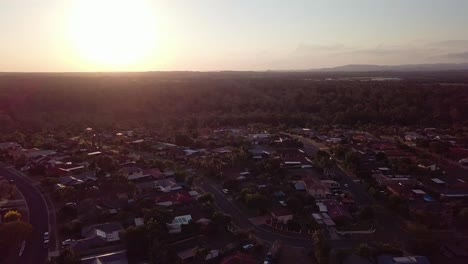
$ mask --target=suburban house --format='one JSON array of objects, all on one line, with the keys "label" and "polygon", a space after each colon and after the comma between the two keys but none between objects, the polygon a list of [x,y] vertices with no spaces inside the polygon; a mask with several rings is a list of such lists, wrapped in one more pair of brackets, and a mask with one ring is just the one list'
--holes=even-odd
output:
[{"label": "suburban house", "polygon": [[178,216],[173,219],[172,223],[166,223],[166,226],[170,234],[171,233],[180,233],[182,229],[182,225],[190,224],[188,223],[193,220],[191,215],[180,215],[182,216]]},{"label": "suburban house", "polygon": [[329,188],[319,180],[314,178],[313,176],[308,176],[303,179],[306,189],[308,193],[316,198],[325,198],[330,195],[331,195],[331,192]]},{"label": "suburban house", "polygon": [[418,139],[424,139],[426,138],[418,133],[414,132],[409,132],[407,133],[406,133],[404,137],[406,141],[414,141]]},{"label": "suburban house", "polygon": [[323,202],[326,205],[327,209],[327,213],[334,222],[350,220],[352,219],[352,217],[347,207],[338,201],[333,199],[329,199]]},{"label": "suburban house", "polygon": [[184,205],[190,204],[195,201],[195,197],[190,194],[190,192],[186,191],[181,191],[179,192],[174,192],[167,194],[162,195],[155,198],[155,201],[157,205],[163,206]]},{"label": "suburban house", "polygon": [[59,178],[58,179],[59,183],[56,185],[60,188],[67,186],[74,186],[83,184],[95,181],[97,180],[96,173],[95,171],[88,171],[90,172],[85,172],[78,174],[70,176],[63,176]]},{"label": "suburban house", "polygon": [[168,192],[180,190],[182,189],[182,186],[179,184],[177,182],[174,178],[166,178],[168,179],[164,179],[158,180],[153,182],[154,188],[155,188],[160,191],[164,192]]},{"label": "suburban house", "polygon": [[224,257],[221,261],[221,264],[256,264],[261,263],[252,256],[244,253],[238,252],[236,252],[236,253],[229,256]]},{"label": "suburban house", "polygon": [[82,235],[83,239],[75,240],[70,243],[70,247],[73,251],[79,255],[84,255],[88,253],[92,252],[96,249],[120,243],[119,233],[123,230],[123,226],[119,223],[106,223],[102,224],[98,224],[82,228]]},{"label": "suburban house", "polygon": [[388,255],[380,255],[382,256],[377,256],[377,264],[430,264],[429,260],[426,257],[422,256],[412,256],[396,257]]},{"label": "suburban house", "polygon": [[276,222],[280,222],[284,224],[286,224],[288,221],[293,219],[293,215],[292,212],[285,208],[280,207],[282,208],[277,208],[272,210],[271,213],[271,215]]},{"label": "suburban house", "polygon": [[81,264],[128,264],[128,262],[127,255],[125,250],[121,250],[121,251],[103,253],[99,255],[93,255],[95,256],[81,258]]},{"label": "suburban house", "polygon": [[0,143],[0,150],[9,150],[14,149],[21,148],[21,145],[15,142],[2,142],[4,143]]}]

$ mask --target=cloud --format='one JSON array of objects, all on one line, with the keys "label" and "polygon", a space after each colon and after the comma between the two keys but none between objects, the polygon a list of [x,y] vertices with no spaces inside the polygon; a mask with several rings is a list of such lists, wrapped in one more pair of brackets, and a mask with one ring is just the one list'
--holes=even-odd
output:
[{"label": "cloud", "polygon": [[468,49],[468,40],[443,40],[445,41],[441,41],[428,43],[428,46],[436,47],[444,49],[461,49],[465,50]]},{"label": "cloud", "polygon": [[319,51],[335,51],[339,50],[348,49],[342,44],[320,45],[321,44],[301,44],[296,48],[295,52],[302,53],[311,53]]},{"label": "cloud", "polygon": [[439,63],[455,63],[468,62],[468,40],[443,40],[445,41],[432,42],[422,41],[402,44],[392,45],[385,43],[378,43],[374,45],[364,46],[351,46],[340,44],[301,44],[295,47],[291,52],[276,56],[264,61],[264,65],[271,68],[292,69],[305,69],[312,68],[331,67],[352,64],[368,64],[389,65],[412,64]]},{"label": "cloud", "polygon": [[440,55],[434,56],[434,59],[449,61],[460,62],[468,62],[468,51],[464,51],[464,52],[451,53]]}]

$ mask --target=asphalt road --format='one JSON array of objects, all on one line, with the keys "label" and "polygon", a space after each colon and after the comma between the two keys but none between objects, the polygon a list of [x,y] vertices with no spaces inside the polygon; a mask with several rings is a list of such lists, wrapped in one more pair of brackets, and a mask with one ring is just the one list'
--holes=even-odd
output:
[{"label": "asphalt road", "polygon": [[28,206],[29,212],[29,221],[33,228],[32,236],[26,241],[26,246],[22,256],[18,258],[17,263],[26,264],[42,264],[46,262],[48,251],[43,245],[43,236],[44,232],[48,231],[48,211],[44,200],[38,190],[32,186],[30,182],[22,177],[17,175],[9,170],[2,166],[0,169],[0,175],[9,180],[14,180],[17,187],[24,197]]},{"label": "asphalt road", "polygon": [[255,232],[255,236],[261,239],[266,241],[273,242],[277,240],[281,240],[284,244],[289,246],[298,247],[311,248],[313,245],[312,235],[310,238],[289,235],[287,234],[282,234],[275,231],[271,231],[261,226],[257,226],[252,224],[248,219],[249,217],[240,209],[230,201],[226,198],[229,197],[223,193],[215,186],[210,181],[205,179],[200,180],[196,181],[196,185],[200,188],[206,192],[212,193],[214,195],[217,206],[224,212],[232,216],[232,222],[237,226],[242,229],[253,229]]},{"label": "asphalt road", "polygon": [[[354,182],[354,178],[350,176],[334,163],[331,169],[330,167],[329,173],[337,177],[341,185],[343,190],[351,191],[356,202],[361,205],[369,205],[372,203],[372,199],[359,183]],[[307,138],[301,136],[291,135],[299,140],[303,143],[303,149],[307,155],[313,157],[318,152],[319,148],[313,144],[313,141]],[[347,188],[343,188],[346,183],[348,186]]]}]

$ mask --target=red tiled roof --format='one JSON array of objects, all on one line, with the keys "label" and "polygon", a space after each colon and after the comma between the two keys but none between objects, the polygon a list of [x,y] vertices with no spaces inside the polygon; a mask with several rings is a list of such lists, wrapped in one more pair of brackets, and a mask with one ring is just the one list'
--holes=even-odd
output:
[{"label": "red tiled roof", "polygon": [[143,169],[143,175],[150,175],[156,178],[160,178],[162,176],[162,172],[157,168],[152,168],[154,169]]},{"label": "red tiled roof", "polygon": [[378,143],[372,144],[372,148],[380,150],[389,150],[396,149],[396,146],[391,143],[383,142],[382,143]]},{"label": "red tiled roof", "polygon": [[171,193],[163,196],[157,197],[155,198],[156,203],[168,202],[185,204],[190,203],[194,201],[194,199],[187,191],[183,191],[181,192]]},{"label": "red tiled roof", "polygon": [[288,209],[284,208],[278,208],[271,211],[271,213],[275,216],[277,217],[282,216],[290,215],[292,214]]},{"label": "red tiled roof", "polygon": [[414,156],[413,154],[408,152],[402,151],[395,149],[390,149],[388,150],[384,150],[383,152],[385,153],[387,157],[407,157]]},{"label": "red tiled roof", "polygon": [[238,252],[236,254],[223,258],[221,261],[222,264],[257,264],[259,263],[255,258],[250,255]]},{"label": "red tiled roof", "polygon": [[316,190],[320,190],[329,191],[329,188],[323,184],[323,183],[318,180],[317,180],[312,176],[308,176],[303,179],[307,189]]}]

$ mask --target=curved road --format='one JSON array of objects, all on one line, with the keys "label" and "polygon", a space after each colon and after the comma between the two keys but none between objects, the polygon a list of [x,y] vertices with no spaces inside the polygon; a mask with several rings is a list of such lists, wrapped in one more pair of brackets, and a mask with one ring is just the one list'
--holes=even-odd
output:
[{"label": "curved road", "polygon": [[48,231],[49,222],[48,215],[48,210],[44,199],[37,189],[32,184],[29,180],[0,165],[0,175],[9,180],[14,180],[16,186],[25,198],[29,211],[29,221],[33,228],[32,236],[26,241],[26,246],[23,255],[19,257],[17,263],[26,264],[41,264],[45,263],[48,256],[48,250],[43,247],[43,234]]}]

